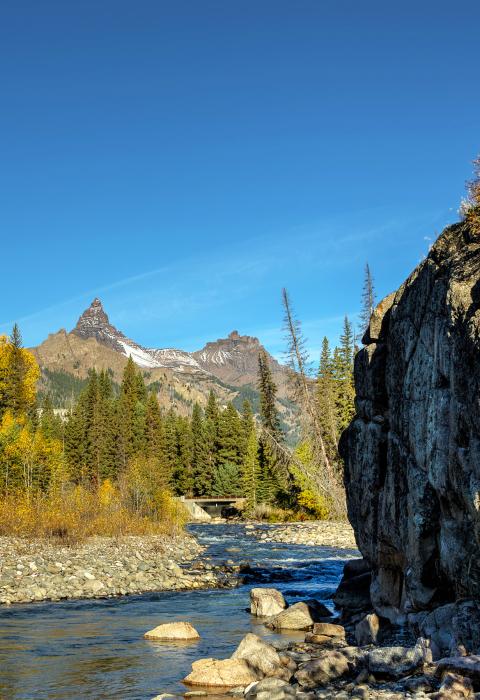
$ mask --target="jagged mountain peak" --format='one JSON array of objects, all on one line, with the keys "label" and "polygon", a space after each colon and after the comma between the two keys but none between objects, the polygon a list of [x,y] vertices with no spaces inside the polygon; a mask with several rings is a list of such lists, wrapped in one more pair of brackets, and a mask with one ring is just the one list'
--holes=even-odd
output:
[{"label": "jagged mountain peak", "polygon": [[[207,342],[202,349],[193,353],[194,357],[205,370],[232,384],[239,385],[249,383],[255,383],[258,370],[258,354],[263,347],[257,337],[246,335],[240,335],[237,330],[233,330],[226,338],[221,338],[211,342]],[[280,373],[285,369],[269,354],[271,370]]]},{"label": "jagged mountain peak", "polygon": [[97,296],[85,311],[80,316],[75,327],[72,332],[84,338],[90,338],[92,337],[114,349],[121,351],[122,348],[118,341],[126,337],[110,323],[109,318],[103,307],[101,300]]},{"label": "jagged mountain peak", "polygon": [[104,309],[101,301],[97,296],[85,311],[81,315],[78,320],[74,330],[81,332],[87,328],[110,326],[109,318]]},{"label": "jagged mountain peak", "polygon": [[110,322],[108,317],[99,298],[95,298],[90,305],[81,315],[72,333],[85,339],[92,338],[127,357],[131,356],[135,363],[141,367],[150,369],[167,367],[182,371],[186,369],[191,372],[202,371],[199,365],[190,353],[175,349],[166,349],[146,348],[126,336],[114,326]]}]

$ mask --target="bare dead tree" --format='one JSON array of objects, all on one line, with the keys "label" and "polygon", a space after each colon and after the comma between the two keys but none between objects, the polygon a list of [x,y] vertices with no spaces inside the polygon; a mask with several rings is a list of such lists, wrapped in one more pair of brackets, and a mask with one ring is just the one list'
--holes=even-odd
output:
[{"label": "bare dead tree", "polygon": [[316,474],[306,474],[306,466],[301,464],[297,465],[316,485],[319,490],[327,494],[334,503],[337,514],[343,515],[345,511],[344,494],[336,472],[328,457],[319,419],[312,379],[310,378],[308,353],[306,349],[306,340],[303,335],[300,321],[295,318],[287,290],[282,289],[282,298],[285,315],[284,320],[285,330],[288,346],[286,354],[289,371],[290,388],[293,400],[300,406],[303,418],[303,429],[312,443],[313,451],[319,462],[320,468]]},{"label": "bare dead tree", "polygon": [[472,205],[475,206],[480,205],[480,154],[473,162],[474,168],[473,170],[474,174],[474,178],[467,183],[467,189],[469,198]]}]

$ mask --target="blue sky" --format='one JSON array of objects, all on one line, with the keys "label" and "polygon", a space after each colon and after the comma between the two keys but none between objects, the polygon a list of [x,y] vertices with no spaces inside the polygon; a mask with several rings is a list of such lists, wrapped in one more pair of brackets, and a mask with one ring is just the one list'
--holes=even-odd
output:
[{"label": "blue sky", "polygon": [[35,344],[60,327],[70,328],[94,296],[100,296],[113,323],[146,346],[176,346],[192,350],[232,330],[257,335],[275,355],[282,351],[280,288],[288,287],[315,356],[325,333],[335,342],[344,316],[358,313],[365,260],[371,264],[379,298],[398,286],[427,251],[431,241],[455,216],[473,158],[480,150],[480,110],[478,33],[480,6],[479,2],[375,2],[302,0],[240,1],[84,0],[80,3],[20,1],[0,6],[0,230],[1,234],[0,331],[5,332],[16,319],[20,324],[26,344]]}]

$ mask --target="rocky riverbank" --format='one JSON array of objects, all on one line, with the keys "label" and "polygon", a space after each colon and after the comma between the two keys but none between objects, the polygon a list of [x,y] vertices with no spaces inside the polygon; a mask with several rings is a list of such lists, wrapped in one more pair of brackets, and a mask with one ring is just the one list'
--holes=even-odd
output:
[{"label": "rocky riverbank", "polygon": [[[428,635],[417,637],[409,630],[399,630],[374,614],[360,615],[350,619],[335,618],[327,608],[317,601],[309,600],[288,606],[279,590],[258,587],[251,591],[251,614],[262,615],[261,622],[278,632],[304,631],[303,641],[279,638],[267,639],[248,633],[228,659],[200,659],[192,664],[192,669],[183,682],[192,689],[185,693],[184,698],[205,696],[214,693],[216,698],[244,697],[248,700],[302,700],[362,698],[370,700],[400,700],[404,698],[443,700],[480,699],[480,657],[468,655],[467,650],[447,658],[437,658],[434,640]],[[168,694],[158,695],[156,700],[178,697]]]},{"label": "rocky riverbank", "polygon": [[62,599],[106,597],[140,593],[150,591],[192,589],[232,585],[236,584],[235,567],[215,567],[208,563],[197,560],[203,549],[192,535],[185,534],[175,537],[162,536],[110,538],[96,537],[74,546],[67,546],[46,540],[25,540],[0,536],[0,604],[23,603],[46,600],[58,601]]},{"label": "rocky riverbank", "polygon": [[311,546],[329,546],[344,549],[357,549],[353,529],[348,522],[317,521],[313,522],[291,523],[283,525],[268,525],[250,524],[246,526],[246,532],[264,542],[277,542]]}]

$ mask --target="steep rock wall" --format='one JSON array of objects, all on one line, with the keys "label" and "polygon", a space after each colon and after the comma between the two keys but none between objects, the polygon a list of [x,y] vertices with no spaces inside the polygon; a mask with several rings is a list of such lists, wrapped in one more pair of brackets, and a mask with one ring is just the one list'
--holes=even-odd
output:
[{"label": "steep rock wall", "polygon": [[389,296],[377,307],[364,340],[365,346],[357,355],[355,363],[357,414],[342,437],[340,449],[345,462],[345,479],[349,517],[354,528],[359,548],[372,569],[371,598],[377,611],[392,620],[402,621],[409,612],[427,609],[464,597],[480,599],[480,243],[462,222],[446,229],[428,255],[396,293]]}]

